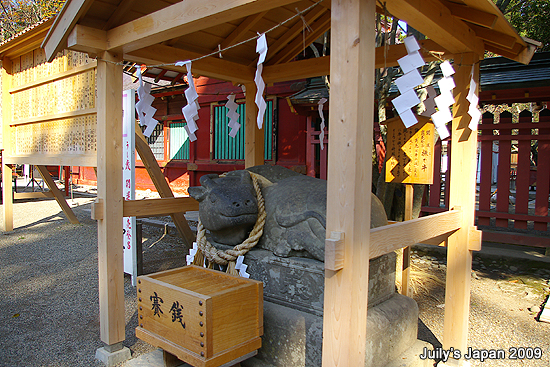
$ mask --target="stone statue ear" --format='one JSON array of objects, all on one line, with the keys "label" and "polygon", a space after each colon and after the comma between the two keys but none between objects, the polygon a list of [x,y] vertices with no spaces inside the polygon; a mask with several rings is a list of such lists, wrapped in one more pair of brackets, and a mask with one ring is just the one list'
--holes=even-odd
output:
[{"label": "stone statue ear", "polygon": [[190,196],[199,202],[203,201],[206,196],[207,192],[207,191],[204,187],[200,186],[196,187],[189,187],[188,190]]},{"label": "stone statue ear", "polygon": [[216,174],[206,174],[208,175],[201,176],[200,180],[199,180],[201,185],[204,187],[209,188],[211,188],[215,186],[215,182],[214,182],[213,178],[218,178],[220,177]]}]

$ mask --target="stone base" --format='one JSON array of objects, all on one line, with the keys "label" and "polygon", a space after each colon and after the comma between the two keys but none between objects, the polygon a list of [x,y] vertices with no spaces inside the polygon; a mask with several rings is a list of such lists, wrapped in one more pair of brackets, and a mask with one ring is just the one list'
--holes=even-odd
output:
[{"label": "stone base", "polygon": [[103,347],[96,350],[95,358],[100,361],[104,363],[108,367],[112,367],[119,363],[123,362],[131,358],[131,352],[129,348],[125,347],[116,351],[110,352],[104,347]]},{"label": "stone base", "polygon": [[[322,332],[323,322],[322,317],[266,301],[264,305],[264,335],[262,339],[262,347],[258,352],[258,357],[242,362],[242,367],[305,367],[322,365]],[[366,348],[366,367],[383,367],[390,360],[403,353],[416,341],[418,310],[415,300],[396,294],[386,301],[369,308],[367,320],[368,336]]]},{"label": "stone base", "polygon": [[403,353],[395,358],[391,361],[384,367],[434,367],[434,361],[429,359],[421,359],[419,356],[424,352],[424,348],[433,349],[433,346],[429,343],[419,340],[417,340],[412,346]]}]

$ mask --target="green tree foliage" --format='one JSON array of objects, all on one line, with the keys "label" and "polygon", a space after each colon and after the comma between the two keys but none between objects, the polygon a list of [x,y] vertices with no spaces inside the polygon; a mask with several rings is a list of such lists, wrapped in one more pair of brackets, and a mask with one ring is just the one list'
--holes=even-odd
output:
[{"label": "green tree foliage", "polygon": [[66,0],[0,0],[0,42],[9,39],[30,26],[55,15],[62,7]]},{"label": "green tree foliage", "polygon": [[550,28],[547,23],[550,19],[550,0],[493,0],[497,6],[509,21],[516,29],[520,35],[530,38],[543,43],[542,47],[538,50],[545,51],[550,51]]}]

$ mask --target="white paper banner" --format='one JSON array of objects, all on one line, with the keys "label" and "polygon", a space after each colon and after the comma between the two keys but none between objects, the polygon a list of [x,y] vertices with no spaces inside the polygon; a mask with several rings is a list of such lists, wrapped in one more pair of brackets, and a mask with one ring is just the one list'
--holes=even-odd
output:
[{"label": "white paper banner", "polygon": [[471,117],[471,120],[469,124],[469,128],[473,131],[477,131],[480,118],[481,118],[482,114],[478,107],[479,99],[477,95],[477,84],[474,78],[474,65],[472,68],[470,75],[470,88],[468,94],[466,98],[470,103],[468,113]]}]

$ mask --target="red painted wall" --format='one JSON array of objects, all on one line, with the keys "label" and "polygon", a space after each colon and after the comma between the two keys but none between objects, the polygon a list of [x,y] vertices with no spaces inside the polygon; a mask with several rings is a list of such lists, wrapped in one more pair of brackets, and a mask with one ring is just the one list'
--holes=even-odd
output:
[{"label": "red painted wall", "polygon": [[[230,83],[203,77],[195,80],[200,105],[198,125],[199,129],[196,133],[197,141],[190,143],[190,161],[179,160],[167,161],[159,161],[162,171],[175,194],[187,194],[187,187],[199,185],[199,178],[203,175],[211,173],[221,173],[233,170],[244,169],[244,161],[228,162],[219,162],[211,160],[210,149],[211,104],[215,102],[225,102],[229,93],[236,93],[236,99],[243,99],[244,95],[241,88]],[[305,173],[306,139],[306,118],[293,113],[287,102],[286,97],[295,93],[304,85],[296,82],[275,83],[266,88],[266,96],[277,96],[275,121],[277,130],[276,150],[274,160],[277,164]],[[163,96],[157,95],[153,104],[157,111],[154,117],[161,122],[183,119],[181,109],[185,104],[183,89]],[[96,177],[93,169],[88,167],[73,167],[73,182],[85,185],[95,185]],[[141,161],[136,161],[136,189],[141,190],[149,189],[155,191],[154,186],[147,173]]]}]

